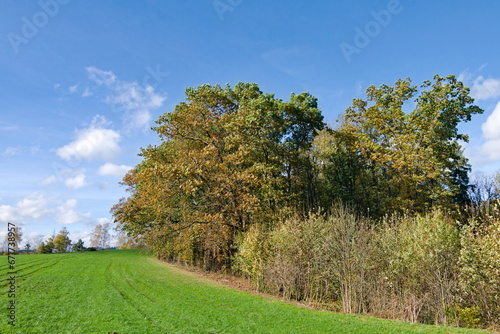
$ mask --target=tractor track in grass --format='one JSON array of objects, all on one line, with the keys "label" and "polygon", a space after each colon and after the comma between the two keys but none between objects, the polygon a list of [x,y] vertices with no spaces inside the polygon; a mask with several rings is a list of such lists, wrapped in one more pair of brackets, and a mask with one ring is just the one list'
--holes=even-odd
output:
[{"label": "tractor track in grass", "polygon": [[[133,284],[127,274],[122,276],[124,282],[133,290],[146,299],[152,303],[153,303],[157,302],[151,297],[147,294],[137,287],[137,285]],[[126,273],[124,270],[122,273]]]},{"label": "tractor track in grass", "polygon": [[34,274],[35,273],[40,271],[41,270],[56,266],[57,265],[64,260],[64,258],[60,258],[62,259],[53,260],[53,262],[44,266],[39,266],[34,270],[26,272],[25,270],[21,270],[18,272],[18,276],[22,278],[24,277],[27,278]]},{"label": "tractor track in grass", "polygon": [[[150,307],[162,307],[170,309],[171,308],[164,305],[165,298],[163,294],[164,292],[164,288],[159,288],[155,285],[148,285],[146,284],[138,278],[134,278],[136,272],[132,270],[129,266],[122,266],[120,267],[121,271],[121,278],[123,283],[132,291],[136,292],[138,296],[145,299],[147,302],[143,303],[136,301],[135,303],[140,305],[134,309],[140,310],[141,314],[145,313],[142,309],[146,308],[149,312]],[[187,298],[181,292],[181,295],[177,297],[170,295],[168,300],[175,300],[175,305],[185,305],[191,308],[197,304],[193,302],[189,302]],[[186,323],[190,323],[191,318],[182,313],[177,313],[178,318],[184,319]],[[150,315],[146,317],[156,326],[160,326],[160,322],[156,320]],[[126,297],[134,303],[134,299],[129,295]],[[145,292],[148,288],[149,293]],[[149,301],[149,307],[146,306]],[[160,329],[165,330],[161,326]]]},{"label": "tractor track in grass", "polygon": [[[108,280],[113,289],[121,296],[126,303],[130,306],[141,316],[146,319],[158,330],[163,330],[164,328],[160,327],[157,321],[153,318],[145,311],[141,307],[140,303],[136,302],[132,296],[127,293],[125,289],[120,288],[118,282],[121,282],[120,278],[123,280],[127,281],[123,268],[123,262],[119,261],[121,262],[115,263],[110,263],[107,269]],[[131,284],[127,282],[127,286],[133,289],[132,290],[136,291]],[[115,270],[111,270],[112,265]],[[146,299],[150,299],[146,297]]]},{"label": "tractor track in grass", "polygon": [[[119,273],[118,279],[115,278],[117,282],[122,282],[121,286],[117,284],[114,285],[115,290],[127,301],[127,303],[154,325],[157,329],[165,330],[161,322],[157,320],[150,314],[145,312],[151,311],[151,308],[162,308],[175,313],[178,319],[183,319],[184,323],[189,323],[196,328],[200,324],[194,323],[188,313],[178,311],[177,308],[180,305],[184,305],[190,309],[205,310],[202,312],[209,313],[214,309],[209,300],[199,298],[195,301],[191,301],[189,297],[183,289],[175,290],[178,292],[171,294],[165,299],[164,288],[160,288],[154,284],[149,285],[139,279],[141,278],[136,276],[136,271],[134,271],[128,266],[124,266],[121,262],[116,268],[115,273]],[[176,306],[173,308],[169,305],[165,305],[165,300],[174,301]],[[142,303],[138,298],[134,298],[133,292],[136,292],[135,296],[139,296],[143,301]],[[207,305],[199,302],[208,302]],[[146,289],[149,293],[145,292]]]},{"label": "tractor track in grass", "polygon": [[[16,272],[23,271],[23,272],[30,268],[34,267],[38,267],[44,264],[43,262],[39,262],[41,261],[35,259],[28,262],[16,263],[15,266]],[[3,272],[5,270],[6,273],[10,271],[8,267],[6,267],[6,269],[1,268]],[[7,275],[5,274],[1,274],[0,276]],[[51,261],[54,261],[56,259],[51,259]]]},{"label": "tractor track in grass", "polygon": [[[19,272],[26,272],[26,270],[35,267],[39,267],[44,264],[43,263],[39,261],[29,261],[31,262],[18,264],[16,266],[16,271]],[[57,260],[61,261],[65,258],[60,258],[62,259],[51,259],[52,262]]]},{"label": "tractor track in grass", "polygon": [[[15,332],[25,334],[54,333],[105,333],[112,329],[120,333],[298,333],[450,333],[481,333],[480,331],[420,326],[365,317],[312,311],[279,302],[283,299],[256,292],[241,279],[218,274],[208,274],[199,270],[187,271],[183,266],[174,266],[151,258],[134,250],[78,254],[37,256],[26,260],[20,255],[19,266],[24,276],[19,288],[18,326]],[[0,322],[0,333],[11,333],[6,322]],[[0,279],[6,278],[8,268],[6,260],[1,269]],[[0,298],[2,308],[9,300],[4,293]],[[268,298],[261,298],[237,291],[233,288],[259,296]],[[302,305],[288,302],[287,304]]]},{"label": "tractor track in grass", "polygon": [[[44,265],[42,262],[40,265],[32,265],[26,268],[16,268],[16,278],[21,281],[24,281],[32,276],[33,274],[45,269],[58,265],[60,262],[64,260],[64,258],[60,258],[62,259],[53,260],[48,264]],[[5,284],[0,284],[0,288],[4,288],[8,286],[8,282]],[[28,269],[32,268],[34,267],[37,269],[27,272],[26,269]]]}]

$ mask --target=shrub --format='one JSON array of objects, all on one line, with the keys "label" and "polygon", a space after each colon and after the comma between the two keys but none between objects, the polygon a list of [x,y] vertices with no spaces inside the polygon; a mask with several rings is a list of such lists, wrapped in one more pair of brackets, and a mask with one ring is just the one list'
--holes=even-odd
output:
[{"label": "shrub", "polygon": [[329,215],[311,214],[307,218],[293,217],[279,224],[269,233],[257,228],[252,228],[242,239],[237,257],[237,267],[254,281],[259,287],[263,286],[271,292],[279,294],[285,298],[317,302],[341,300],[344,312],[352,313],[363,312],[366,298],[365,283],[369,265],[370,233],[363,222],[350,211],[339,205],[334,208]]},{"label": "shrub", "polygon": [[268,243],[269,251],[269,257],[264,270],[264,280],[266,287],[275,293],[281,294],[284,298],[302,300],[308,298],[308,279],[310,275],[310,267],[314,261],[314,246],[310,244],[306,244],[304,239],[308,228],[312,228],[315,223],[315,218],[310,218],[306,220],[301,220],[298,216],[285,221],[274,229],[270,234]]},{"label": "shrub", "polygon": [[[336,282],[333,278],[330,269],[331,265],[330,260],[327,256],[327,242],[326,233],[328,229],[328,222],[326,218],[318,214],[310,214],[308,218],[293,217],[279,224],[271,231],[265,243],[260,243],[265,250],[259,254],[265,255],[265,261],[259,260],[259,267],[263,270],[262,275],[263,284],[269,291],[279,294],[285,298],[318,302],[335,299],[337,294]],[[248,246],[243,248],[248,249]]]},{"label": "shrub", "polygon": [[339,292],[342,303],[342,310],[346,313],[356,313],[367,312],[368,282],[370,279],[369,274],[371,265],[370,261],[373,251],[372,243],[373,231],[369,229],[367,223],[363,220],[357,217],[354,213],[342,206],[335,206],[332,210],[326,222],[325,238],[326,236],[324,255],[327,267],[325,268],[339,288]]},{"label": "shrub", "polygon": [[491,219],[490,225],[485,225],[479,226],[475,221],[471,221],[469,225],[463,228],[461,236],[462,247],[460,253],[460,287],[461,293],[464,303],[470,307],[477,306],[481,311],[481,319],[484,324],[496,325],[500,316],[500,220],[498,214]]},{"label": "shrub", "polygon": [[500,318],[500,218],[490,218],[490,224],[480,226],[473,222],[463,228],[438,211],[418,216],[394,216],[386,219],[373,228],[376,223],[361,219],[343,206],[335,206],[328,215],[312,214],[305,218],[295,216],[277,224],[271,231],[255,225],[240,238],[235,264],[237,269],[252,280],[257,287],[289,299],[305,300],[318,305],[332,305],[346,313],[369,313],[373,315],[416,322],[473,327],[484,325],[495,326],[495,321]]},{"label": "shrub", "polygon": [[457,311],[458,315],[459,325],[463,327],[476,328],[480,327],[481,319],[481,309],[477,306],[472,306],[474,307],[470,307],[458,308]]},{"label": "shrub", "polygon": [[259,225],[253,225],[246,233],[241,235],[237,243],[239,251],[236,256],[234,263],[234,269],[239,272],[243,273],[246,277],[250,279],[253,285],[259,290],[263,289],[264,273],[264,269],[268,258],[267,249],[268,247],[267,234],[263,227]]},{"label": "shrub", "polygon": [[413,217],[405,216],[388,220],[380,227],[376,240],[377,250],[374,256],[373,272],[371,282],[373,282],[370,303],[372,312],[406,320],[412,322],[424,322],[442,324],[449,324],[455,320],[448,318],[446,311],[455,301],[455,292],[457,284],[456,264],[458,260],[459,244],[458,229],[438,211],[430,215]]}]

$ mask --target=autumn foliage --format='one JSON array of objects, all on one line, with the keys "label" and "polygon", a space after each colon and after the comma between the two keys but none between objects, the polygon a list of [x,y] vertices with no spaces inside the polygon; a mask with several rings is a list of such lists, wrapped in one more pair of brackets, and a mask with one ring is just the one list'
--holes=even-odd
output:
[{"label": "autumn foliage", "polygon": [[238,84],[233,88],[208,85],[187,89],[187,102],[179,104],[174,111],[160,117],[154,129],[163,141],[161,145],[143,149],[141,153],[145,160],[123,179],[132,194],[113,208],[114,216],[130,234],[144,238],[160,257],[179,260],[199,264],[206,268],[229,268],[231,257],[235,251],[233,239],[254,224],[270,224],[280,210],[291,207],[306,211],[314,205],[314,190],[311,186],[311,160],[308,154],[316,131],[324,127],[323,118],[318,108],[316,99],[306,93],[291,96],[288,102],[277,99],[272,95],[262,93],[255,84]]},{"label": "autumn foliage", "polygon": [[[191,264],[210,270],[227,270],[248,276],[257,288],[292,298],[317,302],[340,303],[337,309],[350,313],[369,313],[414,321],[462,325],[489,324],[499,308],[486,306],[492,297],[498,306],[498,293],[486,288],[476,304],[472,301],[480,292],[466,287],[469,281],[457,267],[462,263],[482,277],[496,273],[498,263],[480,259],[479,245],[496,243],[490,237],[475,235],[469,227],[481,215],[481,228],[491,225],[481,212],[482,203],[474,203],[469,178],[470,167],[460,145],[469,138],[458,131],[458,125],[483,110],[474,105],[468,89],[453,76],[435,78],[416,88],[409,79],[399,80],[392,86],[368,87],[365,99],[355,99],[334,129],[325,124],[316,99],[308,93],[292,94],[287,102],[262,92],[256,84],[240,83],[234,86],[204,85],[186,90],[186,100],[158,119],[154,128],[161,140],[160,145],[143,148],[140,154],[144,159],[122,180],[130,194],[111,209],[121,229],[153,250],[159,258]],[[480,281],[491,288],[492,281]],[[495,269],[484,269],[491,264]]]}]

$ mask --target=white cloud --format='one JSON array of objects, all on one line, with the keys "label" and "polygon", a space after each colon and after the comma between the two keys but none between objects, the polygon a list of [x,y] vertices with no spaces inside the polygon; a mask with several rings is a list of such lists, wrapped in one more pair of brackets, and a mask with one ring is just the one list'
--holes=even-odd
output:
[{"label": "white cloud", "polygon": [[48,208],[48,202],[42,193],[33,193],[22,199],[12,206],[8,205],[0,205],[0,222],[14,222],[21,225],[25,219],[39,219],[54,214],[55,221],[61,224],[74,224],[90,218],[91,214],[78,212],[76,209],[78,203],[76,199],[70,199],[65,202],[54,209]]},{"label": "white cloud", "polygon": [[64,182],[67,187],[70,188],[75,189],[75,190],[83,187],[87,185],[85,182],[85,178],[86,178],[85,174],[81,173],[79,173],[75,176],[66,178]]},{"label": "white cloud", "polygon": [[361,81],[357,81],[355,87],[355,94],[358,95],[362,95],[365,91],[363,86],[363,82]]},{"label": "white cloud", "polygon": [[482,126],[483,135],[488,139],[500,139],[500,103],[499,101],[491,114]]},{"label": "white cloud", "polygon": [[111,163],[106,163],[99,168],[98,173],[99,175],[106,176],[110,176],[123,177],[127,172],[133,168],[134,167],[123,165],[118,165]]},{"label": "white cloud", "polygon": [[[462,82],[464,83],[468,82],[473,78],[473,74],[470,72],[468,68],[461,73],[459,75],[457,78],[457,80]],[[481,67],[480,69],[474,72],[475,73],[476,73],[484,67]]]},{"label": "white cloud", "polygon": [[129,110],[141,110],[154,109],[162,106],[163,102],[165,101],[165,97],[156,94],[153,87],[149,86],[145,87],[140,86],[137,82],[120,82],[114,87],[115,95],[107,96],[107,102],[117,104],[122,106]]},{"label": "white cloud", "polygon": [[91,96],[94,94],[91,92],[89,87],[86,87],[82,94],[82,97],[86,97]]},{"label": "white cloud", "polygon": [[31,245],[32,250],[33,248],[38,246],[40,242],[44,240],[44,236],[42,233],[38,232],[29,232],[28,234],[24,236],[24,244],[28,243],[32,244]]},{"label": "white cloud", "polygon": [[81,168],[82,169],[69,169],[59,170],[58,173],[59,178],[54,175],[50,176],[38,183],[39,186],[47,186],[56,183],[60,181],[67,187],[71,189],[79,189],[88,185],[85,181],[86,181],[85,169]]},{"label": "white cloud", "polygon": [[483,100],[495,98],[500,97],[500,80],[491,78],[485,80],[483,76],[480,76],[475,79],[471,90],[471,94],[475,99],[479,100]]},{"label": "white cloud", "polygon": [[49,185],[57,182],[57,177],[53,175],[51,176],[50,176],[40,182],[39,183],[40,186],[47,186]]},{"label": "white cloud", "polygon": [[62,181],[64,185],[68,188],[73,189],[79,189],[88,185],[85,181],[86,181],[86,170],[82,168],[78,169],[68,169],[60,170],[58,175],[59,179],[54,176],[55,180],[51,177],[48,178],[47,182],[52,181],[58,180]]},{"label": "white cloud", "polygon": [[134,81],[130,82],[118,80],[115,74],[110,71],[103,71],[93,67],[88,67],[89,79],[95,82],[99,85],[104,85],[110,90],[104,101],[118,109],[121,108],[126,112],[125,119],[127,130],[136,129],[149,129],[149,125],[151,121],[151,111],[160,108],[166,99],[166,96],[155,92],[155,90],[151,85],[143,86]]},{"label": "white cloud", "polygon": [[90,217],[90,213],[83,214],[78,212],[74,210],[78,204],[76,199],[68,199],[65,203],[61,205],[56,208],[56,213],[55,220],[59,223],[65,225],[74,224],[82,221],[85,219]]},{"label": "white cloud", "polygon": [[31,240],[31,239],[35,239],[45,236],[42,233],[38,232],[29,232],[25,237]]},{"label": "white cloud", "polygon": [[457,80],[462,82],[464,83],[468,81],[470,79],[471,75],[469,71],[467,70],[463,71],[465,72],[460,73],[458,77],[457,76]]},{"label": "white cloud", "polygon": [[0,221],[6,222],[10,221],[13,222],[17,222],[25,218],[38,219],[47,216],[53,211],[49,209],[48,210],[47,205],[48,201],[44,198],[43,194],[37,192],[29,195],[17,202],[15,206],[5,205],[0,205]]},{"label": "white cloud", "polygon": [[4,151],[2,155],[5,156],[13,156],[18,154],[20,150],[20,148],[18,147],[7,147]]},{"label": "white cloud", "polygon": [[478,72],[480,72],[488,65],[483,63],[478,69],[471,73],[468,68],[458,76],[458,80],[471,87],[471,95],[474,99],[479,100],[485,100],[500,97],[500,79],[491,78],[485,79],[483,75],[478,75]]},{"label": "white cloud", "polygon": [[78,92],[78,86],[79,86],[77,83],[76,85],[70,86],[68,89],[69,94],[73,94]]},{"label": "white cloud", "polygon": [[0,208],[0,221],[3,222],[7,222],[11,221],[14,222],[18,221],[19,217],[18,213],[16,208],[8,205],[1,205]]},{"label": "white cloud", "polygon": [[113,160],[119,155],[120,151],[119,142],[121,139],[120,135],[117,131],[107,128],[108,124],[104,116],[96,115],[88,128],[77,131],[77,136],[76,140],[64,146],[57,149],[57,154],[63,159],[68,161],[81,159],[90,160],[100,159],[103,160]]},{"label": "white cloud", "polygon": [[94,67],[87,67],[86,69],[89,75],[89,78],[99,84],[109,86],[116,82],[116,75],[111,71],[105,71],[98,69]]},{"label": "white cloud", "polygon": [[482,126],[483,135],[486,140],[481,149],[481,154],[486,161],[490,162],[500,160],[500,103],[499,101],[493,111]]},{"label": "white cloud", "polygon": [[489,140],[484,143],[481,149],[483,163],[486,162],[492,162],[500,160],[500,139],[495,139],[493,140]]},{"label": "white cloud", "polygon": [[5,131],[15,131],[19,130],[19,127],[17,126],[0,126],[0,130]]},{"label": "white cloud", "polygon": [[106,224],[110,224],[114,221],[112,219],[106,218],[97,218],[96,221],[96,225],[100,224],[102,225]]},{"label": "white cloud", "polygon": [[38,219],[47,215],[52,211],[46,208],[48,202],[41,193],[34,193],[24,198],[16,204],[16,208],[18,211],[19,215],[23,217],[30,218]]},{"label": "white cloud", "polygon": [[126,119],[126,131],[130,131],[136,128],[144,130],[146,130],[150,128],[150,123],[152,119],[151,113],[147,110],[140,110],[130,115]]}]

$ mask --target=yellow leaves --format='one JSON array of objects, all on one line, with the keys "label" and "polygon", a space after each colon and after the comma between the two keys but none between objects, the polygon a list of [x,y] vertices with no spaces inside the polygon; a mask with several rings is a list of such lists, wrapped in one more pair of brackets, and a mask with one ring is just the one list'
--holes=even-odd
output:
[{"label": "yellow leaves", "polygon": [[[354,99],[352,107],[346,110],[341,127],[337,132],[351,135],[354,141],[350,146],[354,149],[364,169],[373,174],[372,178],[375,188],[379,193],[371,194],[367,191],[367,196],[376,196],[389,198],[390,207],[384,209],[397,209],[399,201],[418,210],[425,209],[429,204],[450,205],[453,198],[467,198],[462,189],[466,188],[468,165],[457,140],[464,140],[468,137],[457,132],[458,122],[469,120],[471,114],[482,112],[478,107],[469,105],[472,101],[464,98],[469,92],[452,76],[445,78],[435,76],[435,83],[427,82],[422,86],[423,90],[413,104],[410,99],[417,94],[417,88],[411,85],[409,79],[397,81],[394,86],[383,85],[379,87],[371,86],[366,90],[367,100]],[[406,103],[414,107],[413,111],[406,112]],[[330,150],[330,156],[338,155],[338,151]],[[318,141],[319,148],[323,148],[325,141]]]},{"label": "yellow leaves", "polygon": [[156,250],[160,251],[162,241],[176,247],[164,246],[171,252],[176,250],[193,258],[208,250],[217,257],[230,251],[231,243],[235,233],[243,231],[253,224],[268,220],[273,210],[283,205],[287,200],[286,192],[304,192],[303,188],[292,189],[290,185],[301,185],[300,174],[296,170],[307,156],[304,152],[308,149],[314,132],[323,127],[321,114],[317,108],[317,101],[307,93],[292,96],[290,102],[284,102],[261,92],[255,84],[238,84],[235,88],[205,85],[186,90],[187,101],[176,106],[174,111],[159,118],[155,130],[163,141],[161,145],[142,149],[143,162],[127,178],[126,182],[134,191],[131,197],[115,206],[114,213],[118,220],[137,234],[144,233],[149,243],[155,244]]},{"label": "yellow leaves", "polygon": [[498,314],[500,314],[500,221],[499,216],[491,217],[488,225],[484,224],[480,226],[475,221],[471,221],[462,231],[462,247],[460,253],[460,260],[459,264],[461,268],[460,283],[460,287],[464,296],[468,300],[481,307],[489,321],[498,319]]},{"label": "yellow leaves", "polygon": [[195,180],[191,180],[191,179],[179,185],[179,188],[183,191],[188,194],[194,194],[198,189],[198,187],[201,182]]}]

